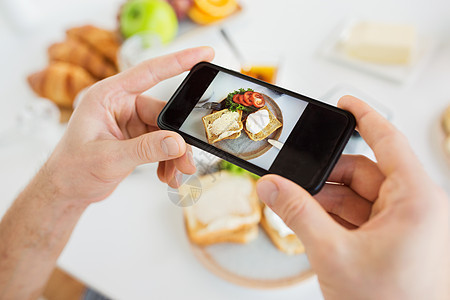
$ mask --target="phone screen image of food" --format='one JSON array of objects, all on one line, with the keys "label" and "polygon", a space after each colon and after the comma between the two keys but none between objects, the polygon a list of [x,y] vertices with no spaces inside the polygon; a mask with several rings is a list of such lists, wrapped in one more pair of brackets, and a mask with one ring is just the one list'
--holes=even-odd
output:
[{"label": "phone screen image of food", "polygon": [[203,94],[195,108],[190,113],[181,125],[180,130],[200,140],[262,168],[268,171],[276,159],[282,148],[309,103],[271,89],[259,84],[219,71]]}]

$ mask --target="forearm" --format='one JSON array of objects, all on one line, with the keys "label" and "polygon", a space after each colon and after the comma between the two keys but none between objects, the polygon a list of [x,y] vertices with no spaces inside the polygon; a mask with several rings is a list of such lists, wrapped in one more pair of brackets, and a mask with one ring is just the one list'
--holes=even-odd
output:
[{"label": "forearm", "polygon": [[53,183],[51,172],[44,166],[22,193],[18,197],[3,218],[0,224],[0,299],[22,299],[37,298],[41,293],[54,267],[56,261],[68,240],[75,225],[87,205],[70,202],[59,194],[58,189]]}]

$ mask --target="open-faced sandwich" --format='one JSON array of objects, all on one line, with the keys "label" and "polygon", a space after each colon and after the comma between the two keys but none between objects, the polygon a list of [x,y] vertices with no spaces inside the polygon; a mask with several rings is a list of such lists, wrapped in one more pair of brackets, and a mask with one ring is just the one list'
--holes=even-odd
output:
[{"label": "open-faced sandwich", "polygon": [[242,111],[231,111],[227,109],[224,109],[205,116],[202,119],[204,125],[208,143],[212,144],[219,141],[226,139],[235,139],[239,137],[241,133],[243,127],[242,118]]},{"label": "open-faced sandwich", "polygon": [[264,107],[255,112],[248,115],[246,121],[244,128],[245,131],[251,140],[256,141],[260,141],[268,137],[272,133],[279,128],[282,127],[282,124],[265,105]]},{"label": "open-faced sandwich", "polygon": [[[189,237],[192,242],[201,245],[207,245],[224,242],[242,243],[246,243],[256,238],[258,233],[258,226],[261,216],[260,204],[255,189],[255,181],[248,176],[238,176],[226,171],[204,175],[199,178],[202,188],[202,194],[199,200],[195,205],[185,208],[184,212],[187,231]],[[180,190],[185,188],[190,189],[189,185],[181,185]]]},{"label": "open-faced sandwich", "polygon": [[255,92],[251,89],[240,89],[228,94],[224,101],[225,105],[225,109],[207,115],[202,118],[208,143],[212,144],[225,139],[235,139],[239,137],[243,128],[250,139],[254,141],[259,141],[263,140],[283,125],[269,109],[265,106],[266,102],[263,94]]},{"label": "open-faced sandwich", "polygon": [[261,225],[275,246],[281,251],[285,253],[290,255],[303,253],[305,251],[304,247],[302,243],[295,234],[290,228],[286,226],[282,219],[272,211],[269,207],[264,205],[264,206],[261,218]]}]

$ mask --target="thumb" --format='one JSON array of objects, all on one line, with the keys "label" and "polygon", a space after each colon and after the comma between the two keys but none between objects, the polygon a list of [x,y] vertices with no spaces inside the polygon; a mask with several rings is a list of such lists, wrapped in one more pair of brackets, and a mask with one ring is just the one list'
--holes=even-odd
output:
[{"label": "thumb", "polygon": [[315,246],[320,247],[323,242],[331,242],[338,237],[343,230],[308,192],[296,184],[278,175],[266,175],[259,180],[257,184],[257,191],[259,198],[277,214],[281,217],[288,227],[292,229],[304,244],[306,249],[316,248]]},{"label": "thumb", "polygon": [[186,143],[180,135],[174,132],[162,130],[148,133],[129,140],[121,141],[126,144],[121,146],[124,151],[124,163],[129,167],[133,168],[141,164],[150,163],[174,159],[183,155],[186,151]]}]

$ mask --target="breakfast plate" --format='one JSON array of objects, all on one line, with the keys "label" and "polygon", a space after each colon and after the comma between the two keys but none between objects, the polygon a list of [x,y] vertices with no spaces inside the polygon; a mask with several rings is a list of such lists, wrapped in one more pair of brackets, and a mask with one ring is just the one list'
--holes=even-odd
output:
[{"label": "breakfast plate", "polygon": [[281,252],[275,248],[268,237],[260,227],[258,238],[247,244],[238,244],[228,243],[216,244],[208,246],[200,246],[190,242],[191,249],[196,257],[210,272],[223,279],[234,284],[247,287],[261,289],[270,289],[291,286],[299,283],[314,275],[305,253],[291,256]]},{"label": "breakfast plate", "polygon": [[[281,136],[282,126],[269,135],[266,139],[259,141],[255,141],[250,139],[247,134],[243,133],[236,139],[226,139],[215,143],[214,145],[218,148],[245,160],[249,160],[260,156],[267,152],[273,146],[266,140],[269,139],[277,140]],[[264,97],[266,108],[283,124],[283,118],[281,110],[277,104],[272,98],[265,94],[260,93]]]},{"label": "breakfast plate", "polygon": [[[287,227],[281,219],[277,222],[274,213],[267,210],[256,195],[254,175],[225,161],[214,159],[213,155],[194,148],[194,158],[197,165],[205,167],[197,172],[197,185],[202,188],[200,195],[191,206],[183,208],[185,230],[191,250],[199,262],[213,274],[231,283],[246,287],[261,289],[281,288],[298,284],[314,274],[311,268],[303,245]],[[177,189],[180,195],[184,194],[191,188],[183,184]],[[229,188],[238,184],[239,188],[233,189]],[[279,237],[274,240],[275,234]],[[249,203],[248,209],[245,203]]]}]

